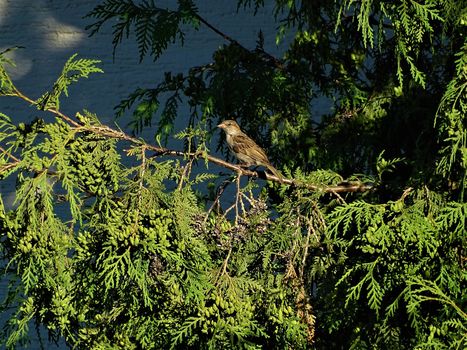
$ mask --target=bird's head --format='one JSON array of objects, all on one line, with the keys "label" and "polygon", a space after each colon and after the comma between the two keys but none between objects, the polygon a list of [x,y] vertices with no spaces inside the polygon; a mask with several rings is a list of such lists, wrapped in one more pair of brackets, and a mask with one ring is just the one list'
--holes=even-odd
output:
[{"label": "bird's head", "polygon": [[233,120],[225,120],[216,127],[218,127],[224,130],[226,133],[232,135],[241,132],[241,130],[238,124]]}]

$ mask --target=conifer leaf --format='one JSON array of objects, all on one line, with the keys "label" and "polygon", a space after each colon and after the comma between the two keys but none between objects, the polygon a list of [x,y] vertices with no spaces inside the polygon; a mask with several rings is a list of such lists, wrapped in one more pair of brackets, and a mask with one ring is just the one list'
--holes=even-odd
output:
[{"label": "conifer leaf", "polygon": [[76,58],[78,54],[74,54],[69,58],[65,64],[61,74],[54,84],[52,89],[53,90],[42,95],[36,102],[37,107],[44,110],[51,109],[59,110],[60,107],[59,102],[62,93],[66,96],[68,96],[68,87],[82,78],[88,78],[91,73],[103,73],[102,69],[98,68],[96,64],[101,62],[99,60],[85,59],[78,59]]}]

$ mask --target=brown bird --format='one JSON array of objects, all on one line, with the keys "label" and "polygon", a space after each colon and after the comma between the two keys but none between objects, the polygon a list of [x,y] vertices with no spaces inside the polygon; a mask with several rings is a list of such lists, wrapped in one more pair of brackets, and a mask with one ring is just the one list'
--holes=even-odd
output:
[{"label": "brown bird", "polygon": [[282,180],[282,176],[279,171],[272,166],[264,150],[260,147],[240,129],[239,125],[233,120],[226,120],[217,126],[222,129],[223,129],[226,134],[226,140],[229,148],[243,165],[248,166],[256,165],[259,166],[263,166],[270,170],[274,175]]}]

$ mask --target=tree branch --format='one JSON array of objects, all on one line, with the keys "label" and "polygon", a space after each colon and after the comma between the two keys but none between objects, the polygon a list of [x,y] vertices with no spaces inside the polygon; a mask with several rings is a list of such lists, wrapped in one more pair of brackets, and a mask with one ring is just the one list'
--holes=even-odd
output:
[{"label": "tree branch", "polygon": [[[195,13],[195,17],[203,24],[207,27],[230,43],[235,45],[248,52],[251,53],[251,50],[247,49],[246,47],[242,45],[236,40],[221,31],[208,22],[202,17],[199,14]],[[283,64],[279,59],[268,53],[263,49],[261,49],[261,53],[273,62],[275,67],[281,69],[281,70],[285,69]]]},{"label": "tree branch", "polygon": [[115,130],[107,126],[88,126],[81,127],[82,131],[90,131],[98,135],[111,137],[127,141],[136,144],[143,145],[149,150],[155,151],[159,155],[166,155],[180,157],[199,157],[207,159],[210,162],[249,177],[256,178],[263,178],[267,180],[292,186],[306,188],[312,191],[321,191],[327,193],[360,192],[364,192],[374,188],[370,185],[359,182],[345,183],[335,186],[329,186],[315,185],[298,181],[294,179],[279,178],[269,173],[253,171],[248,169],[245,169],[238,165],[227,162],[219,158],[206,154],[201,154],[198,152],[184,152],[148,144],[141,140],[133,137],[123,132]]},{"label": "tree branch", "polygon": [[[164,155],[169,156],[189,158],[204,158],[210,162],[248,177],[255,178],[260,178],[281,184],[301,188],[305,188],[311,191],[318,191],[326,193],[334,193],[363,192],[371,190],[374,186],[358,182],[345,183],[333,186],[319,185],[311,184],[293,179],[279,178],[271,174],[264,172],[260,172],[242,168],[241,166],[227,162],[221,159],[205,153],[195,152],[186,152],[175,150],[146,143],[144,140],[134,137],[126,133],[111,128],[105,125],[85,125],[55,109],[45,109],[49,112],[58,116],[68,123],[79,132],[91,132],[98,135],[126,141],[136,145],[142,146],[146,149],[156,152],[156,156]],[[24,100],[33,105],[37,105],[37,102],[29,98],[16,89],[16,96]]]}]

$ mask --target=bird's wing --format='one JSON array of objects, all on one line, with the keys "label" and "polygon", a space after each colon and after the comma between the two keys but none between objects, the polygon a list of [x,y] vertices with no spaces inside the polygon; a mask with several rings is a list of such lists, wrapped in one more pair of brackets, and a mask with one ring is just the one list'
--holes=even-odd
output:
[{"label": "bird's wing", "polygon": [[256,144],[251,138],[244,134],[237,134],[232,137],[233,144],[231,149],[236,153],[245,154],[256,160],[259,165],[259,163],[270,164],[267,156],[263,149]]}]

